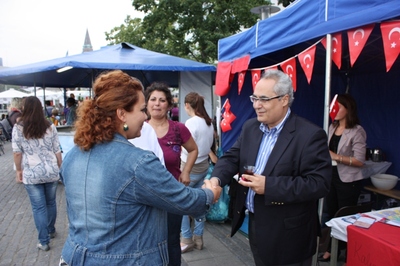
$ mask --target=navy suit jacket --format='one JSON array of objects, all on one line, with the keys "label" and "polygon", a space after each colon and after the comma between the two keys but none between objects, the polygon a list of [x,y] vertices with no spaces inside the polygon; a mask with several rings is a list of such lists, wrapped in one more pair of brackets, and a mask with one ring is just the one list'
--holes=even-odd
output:
[{"label": "navy suit jacket", "polygon": [[[331,160],[327,143],[327,134],[323,129],[300,117],[291,113],[283,127],[262,174],[266,176],[265,195],[255,195],[254,202],[254,217],[256,233],[256,242],[260,256],[266,265],[290,264],[302,261],[312,256],[316,251],[317,236],[320,231],[320,226],[318,214],[318,199],[323,198],[329,192],[331,177]],[[247,196],[248,188],[240,185],[232,178],[236,173],[242,174],[244,165],[255,165],[256,160],[263,133],[259,128],[260,123],[255,117],[245,122],[239,137],[233,146],[217,161],[212,176],[220,178],[222,186],[230,183],[230,189],[235,192],[232,196],[233,204],[232,237],[242,225],[245,216],[245,201]]]}]

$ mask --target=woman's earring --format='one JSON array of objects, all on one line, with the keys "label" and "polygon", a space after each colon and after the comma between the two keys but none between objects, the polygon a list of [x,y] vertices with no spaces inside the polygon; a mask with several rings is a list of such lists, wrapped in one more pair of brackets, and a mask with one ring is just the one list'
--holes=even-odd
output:
[{"label": "woman's earring", "polygon": [[123,129],[125,131],[127,131],[129,128],[127,124],[125,123],[124,122]]}]

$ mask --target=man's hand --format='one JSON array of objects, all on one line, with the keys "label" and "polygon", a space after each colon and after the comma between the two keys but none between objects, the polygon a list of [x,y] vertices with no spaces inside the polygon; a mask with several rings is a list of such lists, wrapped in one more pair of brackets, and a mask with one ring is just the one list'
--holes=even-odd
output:
[{"label": "man's hand", "polygon": [[257,194],[263,195],[265,192],[265,185],[266,177],[261,175],[256,174],[252,175],[243,174],[239,181],[239,185],[240,184],[251,189]]}]

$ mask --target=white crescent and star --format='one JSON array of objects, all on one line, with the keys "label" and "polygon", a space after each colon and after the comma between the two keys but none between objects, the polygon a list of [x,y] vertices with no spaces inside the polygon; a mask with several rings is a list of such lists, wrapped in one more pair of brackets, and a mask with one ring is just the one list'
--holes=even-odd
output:
[{"label": "white crescent and star", "polygon": [[[396,27],[392,29],[391,30],[388,35],[388,39],[391,40],[391,35],[395,32],[396,32],[400,33],[400,27]],[[400,40],[400,37],[399,38]]]},{"label": "white crescent and star", "polygon": [[307,57],[310,61],[311,62],[312,61],[311,56],[310,54],[306,54],[304,58],[303,59],[303,63],[307,65],[306,66],[308,69],[310,66],[310,64],[307,64],[306,61]]},{"label": "white crescent and star", "polygon": [[364,30],[362,29],[356,29],[358,30],[354,31],[353,35],[353,39],[355,39],[355,35],[359,32],[361,33],[361,39],[365,38],[364,37]]}]

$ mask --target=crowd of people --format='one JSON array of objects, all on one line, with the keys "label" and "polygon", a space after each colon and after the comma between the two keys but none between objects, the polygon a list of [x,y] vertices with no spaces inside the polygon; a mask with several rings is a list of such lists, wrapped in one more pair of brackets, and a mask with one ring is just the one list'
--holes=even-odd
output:
[{"label": "crowd of people", "polygon": [[[65,187],[69,232],[62,251],[60,265],[181,265],[181,253],[204,248],[203,235],[205,218],[210,206],[217,201],[224,186],[229,184],[232,210],[232,236],[240,229],[248,211],[249,226],[248,231],[251,250],[256,265],[310,265],[317,248],[317,240],[324,222],[320,223],[318,215],[318,199],[324,198],[324,217],[329,221],[342,206],[356,205],[361,189],[362,176],[360,170],[365,161],[366,134],[358,119],[355,101],[349,94],[338,95],[339,110],[327,134],[323,129],[296,115],[290,108],[295,98],[291,78],[280,70],[268,70],[264,72],[250,97],[256,116],[245,122],[235,143],[219,159],[213,151],[216,128],[205,108],[204,97],[194,91],[185,95],[183,108],[189,117],[185,123],[179,122],[179,113],[167,83],[155,82],[145,88],[140,81],[119,70],[100,73],[93,85],[94,97],[77,104],[73,97],[68,98],[64,112],[66,124],[74,127],[74,146],[62,160],[57,128],[43,114],[43,108],[37,97],[27,97],[17,107],[20,113],[12,130],[12,142],[17,181],[23,182],[30,199],[34,220],[38,233],[38,248],[45,251],[50,250],[50,239],[56,236],[55,224],[57,213],[55,199],[59,179]],[[205,179],[211,162],[215,164],[210,180]],[[329,249],[318,258],[325,261],[330,259]],[[252,173],[244,172],[248,165],[255,166]],[[238,173],[239,180],[232,179]],[[55,117],[60,113],[50,113]]]}]

